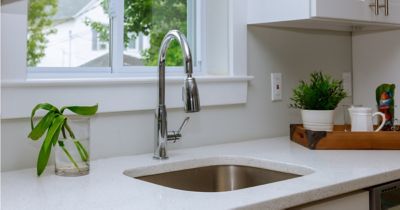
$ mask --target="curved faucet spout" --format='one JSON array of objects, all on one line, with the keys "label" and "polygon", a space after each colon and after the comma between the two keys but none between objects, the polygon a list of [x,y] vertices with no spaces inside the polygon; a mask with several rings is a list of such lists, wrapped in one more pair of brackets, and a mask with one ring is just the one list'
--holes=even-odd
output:
[{"label": "curved faucet spout", "polygon": [[165,36],[161,44],[160,50],[159,53],[159,70],[161,71],[165,71],[165,65],[167,49],[168,49],[170,43],[173,39],[177,40],[182,50],[182,56],[184,60],[184,65],[185,73],[189,76],[191,76],[193,72],[192,56],[191,53],[188,43],[185,37],[180,31],[176,30],[170,30]]},{"label": "curved faucet spout", "polygon": [[[166,147],[168,139],[167,120],[167,113],[165,103],[165,74],[166,56],[167,50],[172,40],[177,40],[182,50],[182,54],[184,61],[184,66],[185,72],[187,76],[184,82],[184,86],[182,89],[182,98],[184,102],[184,106],[185,112],[196,112],[200,111],[200,106],[199,97],[196,80],[192,77],[193,71],[192,57],[190,49],[187,41],[184,35],[180,31],[176,30],[170,30],[165,36],[161,44],[159,53],[158,66],[159,79],[158,96],[158,107],[156,108],[155,125],[155,141],[154,158],[159,159],[165,159],[168,157]],[[176,140],[178,137],[172,139]]]},{"label": "curved faucet spout", "polygon": [[161,44],[161,46],[159,52],[158,66],[159,70],[159,99],[158,104],[165,104],[165,74],[166,58],[167,50],[172,40],[177,40],[182,50],[182,56],[184,60],[184,66],[185,72],[190,78],[192,75],[193,71],[192,58],[190,49],[185,37],[180,31],[176,30],[170,30],[165,36]]}]

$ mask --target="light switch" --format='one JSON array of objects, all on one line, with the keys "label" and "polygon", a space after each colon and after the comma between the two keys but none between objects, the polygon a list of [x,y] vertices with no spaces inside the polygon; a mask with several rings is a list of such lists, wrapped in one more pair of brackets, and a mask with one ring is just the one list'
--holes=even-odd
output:
[{"label": "light switch", "polygon": [[277,101],[282,100],[282,74],[280,73],[271,73],[271,100],[273,101]]},{"label": "light switch", "polygon": [[343,83],[342,83],[344,91],[347,93],[347,96],[352,96],[352,76],[351,72],[343,72],[342,75],[342,79]]}]

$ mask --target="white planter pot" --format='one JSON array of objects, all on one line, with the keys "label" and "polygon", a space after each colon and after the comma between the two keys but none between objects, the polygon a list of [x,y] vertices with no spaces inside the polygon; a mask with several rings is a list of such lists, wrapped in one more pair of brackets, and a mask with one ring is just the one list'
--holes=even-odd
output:
[{"label": "white planter pot", "polygon": [[309,130],[318,131],[331,131],[333,130],[334,120],[334,110],[301,110],[301,112],[303,123],[304,128]]}]

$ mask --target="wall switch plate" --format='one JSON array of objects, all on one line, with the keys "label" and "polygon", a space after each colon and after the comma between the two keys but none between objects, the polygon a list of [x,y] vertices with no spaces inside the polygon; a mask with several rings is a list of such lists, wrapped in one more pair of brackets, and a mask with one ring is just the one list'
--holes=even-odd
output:
[{"label": "wall switch plate", "polygon": [[350,72],[343,72],[342,75],[342,79],[343,83],[342,83],[344,91],[347,93],[347,96],[352,96],[352,73]]},{"label": "wall switch plate", "polygon": [[282,74],[280,73],[271,73],[271,100],[274,101],[278,101],[282,100]]}]

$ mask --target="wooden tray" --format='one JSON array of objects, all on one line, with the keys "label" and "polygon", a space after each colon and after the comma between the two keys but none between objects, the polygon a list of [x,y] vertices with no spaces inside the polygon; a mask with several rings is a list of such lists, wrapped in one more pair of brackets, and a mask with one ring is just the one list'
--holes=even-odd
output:
[{"label": "wooden tray", "polygon": [[325,150],[400,150],[400,132],[398,131],[365,132],[354,132],[344,131],[344,125],[335,125],[332,132],[306,130],[302,125],[296,124],[290,124],[290,134],[291,140],[301,145],[310,149]]}]

